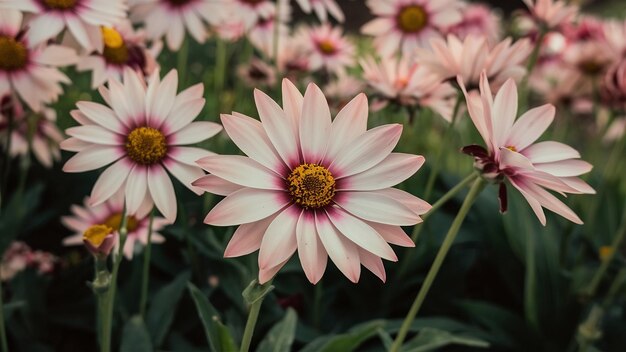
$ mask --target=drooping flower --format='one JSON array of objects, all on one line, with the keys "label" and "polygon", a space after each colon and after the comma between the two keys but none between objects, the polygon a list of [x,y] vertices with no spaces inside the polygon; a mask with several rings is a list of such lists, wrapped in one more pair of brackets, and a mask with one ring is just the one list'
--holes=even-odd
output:
[{"label": "drooping flower", "polygon": [[345,18],[344,14],[340,7],[335,0],[296,0],[304,12],[308,14],[313,10],[322,23],[328,21],[328,14],[335,18],[338,22],[344,22]]},{"label": "drooping flower", "polygon": [[296,39],[301,42],[308,54],[309,68],[314,71],[323,68],[328,71],[336,73],[343,72],[348,67],[354,64],[355,58],[355,47],[348,39],[344,37],[340,27],[333,27],[329,24],[324,24],[314,27],[302,27]]},{"label": "drooping flower", "polygon": [[388,56],[398,52],[407,55],[412,54],[417,47],[428,47],[430,39],[441,36],[442,31],[461,20],[461,14],[462,2],[455,0],[389,0],[385,1],[373,0],[368,0],[367,5],[377,18],[369,22],[362,27],[361,32],[375,37],[374,44],[382,56]]},{"label": "drooping flower", "polygon": [[151,76],[146,87],[143,76],[126,67],[123,77],[123,83],[116,80],[109,80],[109,88],[101,87],[100,93],[108,106],[86,101],[77,102],[78,110],[72,111],[72,116],[82,126],[69,128],[66,132],[71,137],[61,143],[62,149],[78,152],[63,166],[65,172],[82,172],[97,169],[112,163],[99,177],[95,184],[90,198],[92,207],[101,204],[111,197],[120,189],[124,190],[128,214],[133,215],[147,203],[149,208],[153,203],[167,220],[173,223],[176,218],[177,206],[173,185],[166,170],[192,191],[201,194],[201,190],[192,186],[191,182],[205,173],[194,164],[195,160],[212,153],[199,148],[183,146],[203,141],[220,132],[221,126],[212,122],[192,122],[202,109],[205,103],[202,84],[194,85],[177,95],[178,75],[176,70],[170,71],[161,82],[157,71]]},{"label": "drooping flower", "polygon": [[491,48],[486,37],[470,34],[462,41],[453,35],[448,35],[446,41],[438,38],[431,41],[431,49],[420,48],[416,50],[418,62],[444,79],[449,79],[460,75],[465,84],[473,88],[478,86],[480,74],[485,70],[492,85],[496,91],[509,77],[519,81],[526,73],[525,61],[532,51],[532,47],[529,39],[521,39],[512,44],[511,38],[507,38]]},{"label": "drooping flower", "polygon": [[528,7],[534,19],[541,25],[545,26],[550,29],[552,29],[569,22],[574,19],[578,12],[578,6],[572,5],[568,5],[565,1],[559,0],[523,0]]},{"label": "drooping flower", "polygon": [[249,63],[240,65],[237,71],[238,75],[246,85],[253,88],[258,87],[272,87],[276,82],[276,75],[273,67],[256,57],[251,59]]},{"label": "drooping flower", "polygon": [[[86,197],[82,205],[71,205],[72,216],[62,216],[61,221],[68,229],[72,230],[74,234],[63,239],[63,244],[69,246],[82,245],[86,233],[90,232],[94,241],[103,243],[105,238],[97,238],[103,235],[112,235],[116,247],[119,246],[118,239],[118,230],[121,224],[124,204],[124,192],[120,191],[103,203],[92,207],[92,202]],[[127,236],[123,251],[125,257],[130,260],[137,251],[147,245],[149,226],[149,214],[151,210],[150,204],[146,203],[133,214],[127,216]],[[155,216],[153,220],[151,243],[161,243],[166,240],[159,232],[169,222],[163,218]]]},{"label": "drooping flower", "polygon": [[416,105],[431,108],[448,121],[452,121],[452,112],[457,96],[456,90],[448,83],[442,81],[441,77],[432,73],[426,68],[402,56],[399,60],[381,60],[378,64],[373,58],[361,59],[361,65],[363,69],[363,77],[369,86],[373,88],[379,98],[373,104],[378,110],[391,103],[412,108]]},{"label": "drooping flower", "polygon": [[151,75],[158,66],[156,59],[160,53],[162,48],[162,42],[158,41],[153,43],[149,49],[146,45],[146,40],[144,30],[135,31],[129,21],[124,21],[115,27],[102,27],[102,34],[104,45],[104,49],[102,53],[94,52],[84,55],[77,64],[77,71],[92,71],[92,88],[96,88],[112,79],[121,80],[125,66],[128,67],[146,76]]},{"label": "drooping flower", "polygon": [[359,281],[361,264],[385,281],[385,273],[381,258],[393,261],[398,259],[387,242],[407,247],[415,245],[399,226],[412,225],[421,221],[420,215],[430,210],[430,205],[411,194],[391,187],[413,175],[424,162],[424,157],[392,152],[402,132],[402,125],[385,125],[367,131],[368,106],[366,95],[360,94],[344,107],[332,121],[328,105],[321,90],[314,84],[309,84],[304,97],[289,80],[283,80],[283,109],[258,89],[254,94],[261,121],[237,113],[221,115],[223,126],[231,138],[248,157],[233,155],[210,156],[197,161],[209,174],[193,183],[211,193],[227,196],[206,215],[205,223],[220,226],[239,225],[225,251],[225,257],[236,257],[259,250],[259,280],[262,284],[272,278],[297,250],[306,276],[313,283],[317,283],[324,273],[328,256],[353,283]]},{"label": "drooping flower", "polygon": [[73,64],[77,61],[77,57],[73,49],[57,45],[32,45],[21,28],[22,24],[22,15],[19,11],[7,10],[0,10],[0,62],[0,97],[12,94],[13,90],[35,112],[40,112],[44,104],[54,102],[63,91],[60,83],[71,84],[70,79],[56,68]]},{"label": "drooping flower", "polygon": [[[9,124],[12,123],[12,129],[9,155],[13,157],[21,155],[25,155],[32,150],[33,154],[42,165],[48,168],[52,167],[53,162],[60,159],[60,155],[59,144],[64,138],[62,134],[56,125],[56,110],[49,108],[43,108],[40,113],[32,113],[26,114],[19,101],[11,101],[11,97],[7,96],[3,99],[0,99],[0,140],[5,147]],[[5,115],[11,114],[11,118]]]},{"label": "drooping flower", "polygon": [[34,46],[58,35],[66,28],[73,39],[88,52],[95,50],[102,51],[103,44],[99,26],[114,26],[125,18],[127,7],[126,0],[0,0],[0,7],[10,8],[34,14],[28,23],[29,28],[27,32],[28,41]]},{"label": "drooping flower", "polygon": [[153,40],[159,40],[164,37],[168,48],[174,52],[181,47],[187,31],[198,43],[204,43],[208,36],[207,24],[217,24],[228,12],[227,0],[130,0],[131,10],[130,18],[134,22],[144,23],[147,36]]},{"label": "drooping flower", "polygon": [[483,176],[499,184],[500,209],[503,213],[507,208],[506,186],[504,181],[508,180],[523,196],[529,204],[542,224],[546,225],[546,218],[542,208],[548,209],[577,224],[582,224],[582,220],[568,207],[547,190],[560,193],[591,194],[596,192],[578,176],[591,171],[592,165],[579,159],[580,155],[576,150],[567,145],[553,141],[544,141],[535,143],[552,122],[555,114],[554,105],[548,104],[527,111],[516,121],[518,96],[515,82],[511,79],[507,80],[495,97],[492,96],[487,75],[482,73],[480,83],[480,95],[475,91],[467,93],[460,77],[459,82],[466,96],[468,111],[473,122],[488,147],[474,145],[464,147],[463,151],[475,158],[475,167],[481,171]]}]

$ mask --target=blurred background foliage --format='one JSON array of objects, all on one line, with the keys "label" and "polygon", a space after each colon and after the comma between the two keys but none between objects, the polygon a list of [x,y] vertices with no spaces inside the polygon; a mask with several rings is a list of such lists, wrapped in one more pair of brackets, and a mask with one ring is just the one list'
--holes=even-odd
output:
[{"label": "blurred background foliage", "polygon": [[[593,349],[608,351],[626,351],[626,304],[624,289],[611,291],[611,285],[625,267],[623,247],[594,290],[593,275],[603,263],[600,257],[601,247],[610,245],[623,223],[626,209],[626,154],[622,145],[608,145],[589,139],[584,121],[568,120],[568,112],[558,111],[558,121],[544,138],[557,134],[560,140],[573,146],[595,167],[586,180],[599,191],[596,196],[579,195],[566,200],[587,224],[579,227],[548,213],[548,225],[543,229],[521,197],[510,192],[510,210],[503,216],[499,214],[495,187],[487,187],[469,214],[412,330],[405,351],[465,351],[489,349],[496,351],[574,351],[577,339],[597,337],[578,327],[587,320],[594,306],[605,308],[597,326],[602,335]],[[113,345],[125,351],[137,351],[149,347],[156,350],[183,351],[230,350],[241,337],[247,313],[241,292],[257,274],[257,254],[226,260],[221,257],[234,228],[212,228],[201,223],[205,214],[219,199],[213,195],[196,196],[175,182],[180,214],[176,223],[161,232],[168,238],[163,245],[153,245],[149,305],[145,327],[132,320],[121,326],[137,309],[141,270],[141,255],[122,263]],[[10,161],[9,191],[0,218],[0,253],[16,238],[61,257],[52,275],[41,275],[29,268],[4,285],[5,308],[10,344],[18,351],[88,351],[96,349],[94,296],[86,284],[93,274],[92,257],[81,247],[63,247],[60,241],[71,233],[58,220],[90,192],[98,173],[64,174],[60,166],[70,155],[64,152],[62,161],[49,170],[33,162],[26,171],[23,158]],[[275,288],[264,303],[253,343],[259,351],[378,351],[388,347],[412,301],[465,194],[460,194],[427,220],[414,249],[398,249],[399,263],[386,263],[387,284],[367,272],[358,284],[349,283],[332,264],[319,284],[313,287],[306,279],[295,256],[274,281]],[[199,82],[205,82],[207,105],[198,120],[218,121],[219,112],[237,111],[257,117],[251,91],[233,74],[237,63],[246,62],[251,51],[248,43],[227,44],[225,51],[218,50],[215,40],[203,45],[187,41],[188,58],[166,52],[161,56],[162,72],[178,67],[181,79],[179,90]],[[481,140],[468,118],[460,120],[453,145],[441,145],[445,122],[426,111],[412,125],[406,124],[397,151],[421,154],[428,158],[424,168],[399,187],[421,196],[433,158],[441,148],[446,160],[431,201],[450,189],[472,170],[472,160],[458,152],[460,147]],[[61,130],[75,125],[69,114],[77,101],[102,99],[89,89],[90,75],[69,70],[73,83],[54,107],[58,113],[58,124]],[[604,16],[625,17],[626,7],[623,0],[590,2],[584,10]],[[348,28],[358,29],[370,15],[360,1],[338,1],[348,15]],[[406,123],[406,112],[389,108],[369,115],[371,126],[392,122]],[[220,154],[238,154],[235,145],[223,133],[201,146]],[[519,1],[493,1],[505,14],[524,5]],[[227,71],[213,70],[218,55],[226,55]],[[280,101],[280,91],[269,91],[274,100]],[[215,88],[225,80],[220,95]],[[359,50],[370,50],[363,42]]]}]

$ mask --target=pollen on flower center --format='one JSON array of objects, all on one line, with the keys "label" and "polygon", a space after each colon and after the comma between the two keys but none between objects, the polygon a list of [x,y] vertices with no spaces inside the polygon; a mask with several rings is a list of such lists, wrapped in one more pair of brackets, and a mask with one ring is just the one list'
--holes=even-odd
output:
[{"label": "pollen on flower center", "polygon": [[127,154],[134,162],[144,165],[151,165],[157,163],[163,159],[167,153],[166,137],[158,130],[150,127],[138,127],[131,131],[127,137],[127,140],[125,145]]},{"label": "pollen on flower center", "polygon": [[509,145],[511,146],[506,146],[506,148],[514,152],[517,152],[517,150],[515,146]]},{"label": "pollen on flower center", "polygon": [[322,53],[329,55],[336,53],[337,49],[333,42],[329,40],[323,40],[318,43],[318,47]]},{"label": "pollen on flower center", "polygon": [[103,27],[101,28],[104,45],[103,56],[108,63],[120,65],[124,64],[128,62],[130,57],[128,48],[125,43],[123,38],[119,32],[112,28],[108,27]]},{"label": "pollen on flower center", "polygon": [[78,1],[79,0],[43,0],[44,5],[45,5],[49,8],[54,9],[58,9],[63,10],[70,9],[75,7]]},{"label": "pollen on flower center", "polygon": [[427,24],[428,16],[424,8],[418,5],[412,5],[402,8],[402,9],[397,16],[397,25],[403,32],[408,33],[416,33],[422,30]]},{"label": "pollen on flower center", "polygon": [[26,66],[28,57],[28,50],[21,42],[17,41],[13,38],[5,36],[0,36],[0,69],[7,71],[19,70]]},{"label": "pollen on flower center", "polygon": [[[122,217],[122,213],[115,213],[107,218],[104,222],[104,225],[108,226],[116,230],[120,228]],[[130,233],[134,232],[138,227],[139,223],[135,216],[127,216],[127,225],[126,223],[127,232]]]},{"label": "pollen on flower center", "polygon": [[99,225],[94,225],[88,228],[83,234],[83,240],[88,242],[95,247],[99,247],[102,243],[106,237],[114,231],[112,227],[108,226],[105,224],[97,224]]},{"label": "pollen on flower center", "polygon": [[322,166],[315,164],[310,164],[306,163],[300,165],[293,170],[287,179],[288,189],[293,201],[297,204],[306,209],[311,208],[320,208],[329,204],[332,200],[336,191],[335,184],[335,180],[329,170]]}]

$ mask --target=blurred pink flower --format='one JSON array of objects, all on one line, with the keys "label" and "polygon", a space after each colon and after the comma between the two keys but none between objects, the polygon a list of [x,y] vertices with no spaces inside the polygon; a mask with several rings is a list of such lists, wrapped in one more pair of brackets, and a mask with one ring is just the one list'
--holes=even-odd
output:
[{"label": "blurred pink flower", "polygon": [[[50,108],[43,108],[40,113],[32,113],[26,114],[19,102],[15,102],[11,103],[8,95],[4,99],[0,99],[0,140],[3,146],[6,145],[6,135],[8,131],[9,117],[2,113],[12,114],[11,120],[13,124],[11,138],[11,147],[9,153],[13,157],[21,155],[25,155],[32,150],[33,154],[42,165],[48,168],[52,167],[54,161],[58,161],[60,158],[59,144],[64,138],[62,134],[56,125],[56,111]],[[3,107],[14,103],[15,105],[8,107],[9,111]],[[29,133],[31,140],[29,145]]]},{"label": "blurred pink flower", "polygon": [[406,55],[412,54],[417,47],[428,47],[430,38],[441,37],[441,33],[444,29],[457,23],[461,20],[461,10],[463,3],[457,0],[368,0],[367,5],[377,18],[369,22],[362,27],[361,32],[375,37],[374,43],[381,56],[393,55],[399,51]]},{"label": "blurred pink flower", "polygon": [[[119,246],[117,232],[121,224],[124,201],[124,192],[120,191],[103,203],[96,206],[91,205],[92,202],[86,197],[82,205],[71,205],[72,216],[61,216],[61,222],[69,229],[76,233],[63,239],[63,244],[68,246],[83,245],[83,233],[93,226],[104,225],[112,229],[115,240],[115,247]],[[150,205],[146,203],[144,206],[137,210],[135,214],[127,216],[127,237],[123,251],[125,257],[130,260],[135,252],[138,245],[144,246],[147,244],[148,234]],[[155,216],[153,220],[153,224],[152,243],[161,243],[166,240],[159,232],[167,225],[168,221],[163,218]]]},{"label": "blurred pink flower", "polygon": [[328,21],[328,14],[335,18],[338,22],[344,22],[345,18],[344,14],[340,7],[335,0],[296,0],[304,12],[308,14],[313,10],[322,23]]},{"label": "blurred pink flower", "polygon": [[578,6],[572,5],[568,5],[565,1],[559,0],[523,0],[528,7],[533,17],[542,25],[552,29],[572,21],[578,13]]},{"label": "blurred pink flower", "polygon": [[457,91],[448,83],[443,83],[441,77],[432,73],[425,67],[413,62],[405,57],[398,59],[381,60],[379,64],[372,58],[362,59],[361,64],[363,71],[363,77],[367,84],[374,89],[375,93],[379,97],[373,104],[376,110],[381,109],[389,103],[413,107],[417,105],[430,108],[435,111],[448,121],[452,120],[452,112],[457,96]]},{"label": "blurred pink flower", "polygon": [[145,32],[142,30],[135,31],[129,21],[124,21],[115,27],[102,27],[102,34],[104,41],[104,49],[102,53],[94,52],[82,56],[77,64],[77,71],[92,71],[92,88],[96,88],[112,79],[121,80],[125,68],[128,67],[145,76],[149,76],[158,68],[158,64],[156,60],[162,49],[162,41],[153,42],[152,46],[149,49],[146,44]]},{"label": "blurred pink flower", "polygon": [[606,72],[600,83],[600,96],[604,104],[609,107],[616,110],[626,112],[626,56],[625,58],[609,67]]},{"label": "blurred pink flower", "polygon": [[622,57],[626,57],[626,20],[607,20],[603,22],[603,31],[606,42],[607,40],[608,47],[612,50],[614,55],[618,58]]},{"label": "blurred pink flower", "polygon": [[343,35],[341,27],[333,27],[329,24],[323,24],[315,27],[302,27],[299,32],[296,38],[304,45],[308,55],[309,69],[315,71],[323,68],[329,72],[338,73],[345,71],[346,67],[353,66],[355,59],[355,46]]},{"label": "blurred pink flower", "polygon": [[473,89],[478,86],[480,75],[484,70],[496,91],[509,77],[519,81],[526,73],[525,61],[532,51],[532,47],[528,39],[517,40],[512,46],[512,38],[507,38],[493,47],[489,45],[486,37],[470,34],[462,41],[454,35],[447,35],[447,41],[437,38],[431,41],[431,49],[418,48],[416,61],[443,79],[449,79],[460,75],[464,83]]},{"label": "blurred pink flower", "polygon": [[365,83],[361,80],[346,74],[340,74],[338,76],[323,87],[323,91],[329,103],[332,113],[335,114],[341,110],[353,97],[362,92],[365,88]]},{"label": "blurred pink flower", "polygon": [[226,14],[228,8],[226,4],[228,0],[128,0],[131,7],[130,19],[134,22],[140,22],[145,24],[145,30],[149,38],[153,40],[158,40],[164,37],[168,48],[172,51],[176,51],[181,47],[187,31],[198,43],[204,43],[208,36],[207,24],[217,24]]},{"label": "blurred pink flower", "polygon": [[447,29],[446,33],[453,34],[462,40],[471,34],[480,36],[484,36],[488,39],[488,43],[493,46],[499,42],[502,34],[501,23],[501,18],[493,9],[483,4],[476,3],[478,4],[469,4],[462,10],[462,18],[460,22],[455,24]]},{"label": "blurred pink flower", "polygon": [[281,6],[281,15],[277,18],[275,15],[275,9],[271,11],[270,15],[266,17],[260,17],[254,26],[248,31],[248,37],[251,43],[266,56],[273,59],[274,53],[274,39],[276,34],[275,30],[276,20],[279,20],[278,36],[280,46],[280,41],[288,35],[289,31],[287,24],[291,17],[290,8],[286,6]]},{"label": "blurred pink flower", "polygon": [[67,28],[72,39],[88,52],[95,50],[100,52],[104,48],[100,32],[100,26],[111,26],[115,25],[125,18],[127,7],[126,0],[0,0],[0,8],[10,8],[33,14],[28,23],[27,37],[31,45],[36,45],[55,37]]},{"label": "blurred pink flower", "polygon": [[25,32],[21,30],[22,16],[21,12],[10,10],[0,10],[0,62],[0,97],[16,93],[35,112],[40,112],[44,104],[54,102],[63,91],[60,83],[71,84],[70,79],[56,68],[73,64],[77,61],[77,57],[73,49],[55,45],[41,45],[33,46],[25,36]]},{"label": "blurred pink flower", "polygon": [[283,76],[295,81],[299,81],[299,76],[309,73],[310,69],[310,61],[307,49],[303,43],[297,37],[286,37],[281,39],[279,43],[278,57],[277,59],[279,71],[283,74]]},{"label": "blurred pink flower", "polygon": [[203,192],[190,183],[205,173],[194,162],[201,157],[213,154],[202,149],[182,146],[201,142],[221,131],[221,126],[212,122],[192,122],[201,111],[205,103],[202,84],[195,85],[177,95],[178,75],[176,70],[171,70],[161,82],[157,71],[151,76],[146,87],[143,76],[126,67],[122,83],[116,80],[109,80],[109,89],[102,86],[99,91],[108,106],[86,101],[77,102],[78,110],[72,111],[72,116],[82,126],[67,129],[66,133],[72,137],[61,143],[62,149],[79,152],[65,163],[64,172],[82,172],[97,169],[112,163],[99,177],[94,186],[90,199],[92,207],[102,203],[124,188],[128,214],[133,215],[140,209],[155,205],[168,221],[175,222],[177,211],[177,204],[173,186],[166,169],[186,187],[198,194]]},{"label": "blurred pink flower", "polygon": [[328,256],[353,283],[360,279],[360,263],[384,281],[386,276],[381,258],[396,261],[397,257],[387,242],[403,246],[415,246],[400,226],[409,226],[422,221],[420,215],[431,209],[429,204],[406,192],[390,187],[407,179],[421,167],[425,159],[420,156],[391,152],[400,138],[402,126],[397,124],[381,126],[367,131],[368,106],[366,95],[359,94],[341,110],[333,121],[324,95],[315,84],[309,84],[304,97],[290,81],[283,80],[283,109],[258,89],[254,95],[261,122],[238,113],[221,115],[224,128],[237,146],[249,156],[225,155],[205,157],[197,163],[211,173],[193,183],[201,189],[227,197],[210,210],[204,223],[219,226],[239,225],[225,251],[225,257],[241,256],[259,250],[259,282],[264,283],[271,279],[297,250],[305,273],[310,282],[317,283],[325,271]]},{"label": "blurred pink flower", "polygon": [[260,87],[273,87],[276,83],[276,75],[273,67],[258,58],[254,57],[250,61],[249,63],[245,63],[239,66],[237,71],[239,78],[241,78],[246,85],[253,88]]},{"label": "blurred pink flower", "polygon": [[228,6],[230,6],[230,15],[241,19],[246,29],[247,30],[251,29],[259,20],[273,16],[276,12],[276,6],[271,0],[227,0]]},{"label": "blurred pink flower", "polygon": [[546,225],[546,218],[542,207],[550,210],[577,224],[582,224],[580,218],[568,207],[547,190],[555,191],[561,194],[570,193],[578,194],[583,193],[591,194],[596,192],[578,176],[591,171],[592,165],[579,159],[581,155],[568,145],[553,141],[545,141],[534,143],[544,132],[554,119],[555,109],[553,105],[548,104],[526,111],[516,122],[518,96],[515,82],[511,79],[507,80],[498,93],[493,97],[486,74],[482,73],[480,81],[480,94],[475,91],[467,93],[460,77],[459,82],[466,97],[469,114],[477,129],[487,145],[486,149],[481,146],[475,145],[464,147],[462,151],[475,157],[475,165],[482,173],[484,177],[500,184],[499,198],[501,211],[505,212],[507,208],[505,178],[509,181],[525,198],[542,224]]},{"label": "blurred pink flower", "polygon": [[6,250],[3,255],[0,265],[0,280],[5,281],[11,280],[16,275],[29,267],[36,268],[39,274],[46,274],[52,272],[56,263],[59,259],[50,253],[38,250],[34,252],[26,243],[19,241],[13,241]]}]

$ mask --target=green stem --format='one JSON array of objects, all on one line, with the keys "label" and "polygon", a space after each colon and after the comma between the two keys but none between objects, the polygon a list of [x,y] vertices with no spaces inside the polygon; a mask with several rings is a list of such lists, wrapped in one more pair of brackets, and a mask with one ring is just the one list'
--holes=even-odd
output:
[{"label": "green stem", "polygon": [[424,198],[427,202],[430,198],[434,189],[434,185],[437,177],[441,168],[441,165],[443,161],[443,151],[449,143],[452,136],[459,109],[463,100],[463,96],[461,92],[459,92],[457,98],[453,111],[452,120],[447,127],[443,138],[442,143],[438,149],[437,153],[435,157],[435,162],[429,176],[424,194]]},{"label": "green stem", "polygon": [[7,352],[9,351],[8,347],[7,336],[5,327],[4,308],[3,297],[2,280],[0,280],[0,343],[2,348],[2,352]]},{"label": "green stem", "polygon": [[115,303],[115,299],[117,284],[117,279],[119,268],[123,258],[123,251],[127,236],[127,225],[126,206],[125,204],[122,213],[122,219],[118,233],[119,233],[119,243],[118,252],[114,259],[110,288],[105,295],[105,309],[106,307],[105,315],[101,318],[102,334],[103,342],[101,352],[110,352],[111,348],[111,336],[113,315]]},{"label": "green stem", "polygon": [[411,325],[414,320],[432,285],[442,265],[444,260],[456,237],[465,218],[471,207],[484,187],[484,180],[478,177],[474,182],[461,207],[448,232],[445,237],[443,242],[427,275],[410,309],[390,350],[392,352],[398,352],[404,341]]},{"label": "green stem", "polygon": [[622,223],[620,229],[614,239],[611,245],[611,249],[609,253],[608,257],[603,260],[600,266],[594,275],[588,287],[585,292],[587,297],[593,297],[595,294],[599,285],[614,257],[616,252],[618,251],[623,241],[626,236],[626,205],[624,208],[624,212],[622,216]]},{"label": "green stem", "polygon": [[521,83],[518,87],[522,87],[519,101],[520,101],[523,107],[528,106],[529,90],[528,88],[529,78],[538,61],[539,56],[541,47],[544,39],[547,32],[544,28],[540,28],[538,37],[533,50],[528,60],[527,69],[526,74]]},{"label": "green stem", "polygon": [[214,85],[216,100],[216,109],[218,113],[221,112],[221,108],[220,103],[225,84],[225,80],[227,56],[227,49],[226,42],[219,38],[217,38],[216,59],[215,69],[214,76]]},{"label": "green stem", "polygon": [[189,39],[185,38],[179,51],[177,55],[177,69],[179,76],[179,85],[185,88],[185,84],[187,75],[187,71],[189,51]]},{"label": "green stem", "polygon": [[147,241],[144,253],[144,257],[142,275],[142,281],[139,311],[140,317],[145,318],[146,309],[147,303],[148,290],[149,282],[149,272],[151,253],[151,242],[153,230],[154,210],[155,209],[151,209],[150,215],[148,233]]},{"label": "green stem", "polygon": [[[250,310],[248,316],[241,343],[240,352],[247,352],[249,351],[253,335],[260,311],[263,302],[266,295],[264,295],[254,301],[250,306]],[[273,279],[262,285],[256,283],[257,287],[270,286]]]}]

